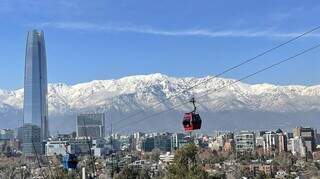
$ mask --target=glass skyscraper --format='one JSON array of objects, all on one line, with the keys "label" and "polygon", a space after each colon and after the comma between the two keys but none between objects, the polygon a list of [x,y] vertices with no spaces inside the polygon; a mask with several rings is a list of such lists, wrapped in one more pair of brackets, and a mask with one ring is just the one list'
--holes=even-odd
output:
[{"label": "glass skyscraper", "polygon": [[22,149],[25,154],[34,154],[34,150],[41,151],[43,150],[37,148],[42,147],[42,142],[47,139],[49,134],[48,125],[48,110],[47,87],[47,70],[46,57],[44,35],[43,31],[31,30],[33,31],[28,32],[26,48],[25,65],[24,92],[24,113],[23,117],[24,123],[24,133]]}]

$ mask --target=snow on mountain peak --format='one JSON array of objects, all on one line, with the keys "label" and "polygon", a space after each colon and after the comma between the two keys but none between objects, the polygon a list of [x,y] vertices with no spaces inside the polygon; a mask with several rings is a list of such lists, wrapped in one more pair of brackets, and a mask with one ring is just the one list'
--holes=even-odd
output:
[{"label": "snow on mountain peak", "polygon": [[[49,84],[48,88],[49,110],[52,113],[64,113],[68,111],[93,110],[98,108],[109,109],[115,109],[126,112],[133,110],[146,109],[155,104],[162,103],[156,110],[163,108],[169,108],[176,104],[187,101],[192,96],[202,96],[204,92],[211,91],[233,83],[236,80],[230,79],[216,78],[209,80],[213,77],[195,78],[194,77],[180,78],[171,77],[158,73],[155,74],[130,76],[112,80],[99,80],[73,85],[69,85],[61,83],[55,84]],[[218,92],[211,93],[202,98],[197,99],[201,103],[200,110],[209,110],[214,111],[244,109],[263,111],[275,111],[279,112],[290,111],[297,111],[320,110],[320,85],[316,86],[279,86],[268,84],[261,84],[251,85],[243,83],[237,83]],[[0,90],[0,108],[8,108],[8,106],[17,109],[21,109],[23,105],[23,89],[13,91]],[[192,86],[200,83],[202,84],[190,91],[184,91]],[[177,98],[172,97],[182,92],[185,92]],[[185,109],[184,105],[183,107],[179,109]],[[170,97],[170,100],[165,100]]]}]

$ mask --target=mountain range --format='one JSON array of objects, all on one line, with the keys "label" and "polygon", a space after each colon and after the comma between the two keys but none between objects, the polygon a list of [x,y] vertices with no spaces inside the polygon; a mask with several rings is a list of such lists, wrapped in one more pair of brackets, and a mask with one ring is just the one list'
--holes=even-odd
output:
[{"label": "mountain range", "polygon": [[[75,129],[75,119],[77,114],[82,113],[102,112],[106,113],[107,127],[112,121],[115,130],[120,132],[143,131],[182,131],[181,120],[184,112],[192,111],[192,105],[187,102],[190,98],[195,97],[197,101],[198,111],[202,117],[203,121],[202,131],[209,132],[216,130],[229,130],[290,128],[300,125],[320,127],[319,117],[320,113],[320,85],[312,86],[291,85],[287,86],[278,86],[270,84],[248,84],[240,82],[230,85],[236,81],[235,79],[215,78],[209,76],[201,78],[189,77],[181,78],[171,77],[159,73],[155,74],[131,76],[112,80],[99,80],[73,85],[62,84],[48,84],[49,122],[51,133],[60,132],[68,132]],[[13,90],[0,90],[0,128],[16,127],[22,124],[23,118],[22,112],[23,108],[23,89]],[[191,90],[185,90],[196,84],[200,84]]]}]

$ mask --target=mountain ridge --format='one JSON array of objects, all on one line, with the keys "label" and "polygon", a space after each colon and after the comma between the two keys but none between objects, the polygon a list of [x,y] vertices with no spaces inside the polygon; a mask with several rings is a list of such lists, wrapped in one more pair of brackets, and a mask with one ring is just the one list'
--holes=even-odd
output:
[{"label": "mountain ridge", "polygon": [[[230,86],[227,85],[236,81],[235,79],[215,78],[208,76],[200,78],[190,77],[172,77],[157,73],[155,74],[130,76],[118,79],[104,80],[94,80],[89,82],[72,85],[68,85],[63,83],[49,84],[48,89],[49,117],[51,124],[55,124],[59,120],[62,125],[65,121],[74,121],[75,115],[79,113],[98,112],[103,112],[111,114],[113,121],[117,121],[133,113],[141,112],[136,119],[147,116],[155,112],[169,109],[182,103],[186,103],[173,111],[158,118],[168,118],[168,122],[171,123],[169,119],[176,118],[184,112],[192,110],[192,106],[186,102],[192,97],[196,97],[199,112],[209,117],[214,116],[218,113],[220,114],[240,112],[239,114],[232,116],[233,120],[244,120],[241,115],[246,116],[247,112],[252,114],[252,121],[255,118],[262,118],[260,114],[270,113],[278,115],[286,121],[290,118],[282,115],[300,113],[312,113],[311,117],[320,114],[320,85],[309,86],[295,85],[279,86],[265,83],[261,84],[248,84],[240,82]],[[23,94],[23,89],[13,90],[0,90],[0,122],[10,119],[13,125],[22,120]],[[212,93],[201,97],[205,92],[224,87],[228,86],[221,91]],[[189,91],[186,91],[189,87],[200,83],[202,84]],[[218,125],[220,123],[219,118],[225,121],[225,117],[217,117],[215,120]],[[176,97],[173,96],[182,93]],[[275,119],[267,119],[271,121]],[[74,124],[70,122],[70,126]],[[301,119],[294,119],[298,121]]]},{"label": "mountain ridge", "polygon": [[[140,75],[124,77],[119,79],[103,80],[94,80],[89,82],[72,85],[68,85],[63,83],[49,84],[48,86],[49,112],[56,112],[58,106],[70,108],[83,108],[107,104],[108,99],[112,101],[116,98],[127,98],[131,95],[135,95],[137,101],[138,99],[144,107],[148,108],[149,104],[153,105],[162,101],[166,101],[166,99],[176,95],[194,85],[202,82],[208,80],[211,76],[200,78],[190,77],[180,78],[170,77],[159,73],[148,75]],[[223,89],[223,91],[210,94],[212,101],[225,93],[236,98],[234,99],[244,102],[254,96],[266,99],[267,96],[279,99],[278,104],[282,102],[286,104],[293,99],[299,99],[313,97],[320,99],[320,85],[309,86],[297,85],[290,85],[282,86],[265,83],[252,85],[240,82]],[[187,101],[191,95],[200,96],[206,91],[217,89],[236,81],[232,79],[220,78],[214,78],[208,82],[200,85],[189,91],[185,92],[181,95]],[[23,89],[13,90],[15,91],[4,90],[0,90],[0,105],[7,105],[21,110],[23,103]],[[259,101],[250,101],[244,104],[248,106],[256,105],[259,110],[264,110],[259,107]],[[260,105],[267,103],[273,103],[270,101],[260,101]],[[177,102],[174,98],[168,101],[173,103]],[[317,107],[320,111],[320,101]],[[315,104],[313,100],[308,104]],[[155,98],[159,98],[152,101],[151,97]],[[272,108],[277,111],[280,108]],[[304,101],[305,105],[309,101]],[[300,111],[296,104],[296,109]],[[144,104],[142,100],[146,100]]]}]

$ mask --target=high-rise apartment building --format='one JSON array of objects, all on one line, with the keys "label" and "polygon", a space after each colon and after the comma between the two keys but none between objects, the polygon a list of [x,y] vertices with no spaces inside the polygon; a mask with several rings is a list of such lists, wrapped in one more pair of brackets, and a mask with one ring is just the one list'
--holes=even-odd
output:
[{"label": "high-rise apartment building", "polygon": [[171,149],[172,151],[176,150],[180,148],[186,144],[188,144],[188,141],[185,139],[186,135],[187,134],[181,133],[174,133],[173,135],[172,133],[171,142]]},{"label": "high-rise apartment building", "polygon": [[155,147],[155,138],[153,137],[149,137],[144,139],[143,139],[141,143],[142,147],[141,145],[141,150],[145,152],[151,152]]},{"label": "high-rise apartment building", "polygon": [[280,128],[275,132],[271,131],[267,132],[265,132],[263,136],[264,138],[264,151],[268,154],[272,154],[273,152],[277,152],[281,153],[287,151],[287,137]]},{"label": "high-rise apartment building", "polygon": [[235,135],[236,151],[239,152],[249,152],[254,150],[255,148],[255,134],[253,132],[245,131],[241,131],[239,134]]},{"label": "high-rise apartment building", "polygon": [[297,127],[293,129],[293,133],[294,137],[302,137],[305,144],[308,152],[313,152],[315,149],[316,144],[315,137],[315,133],[314,129],[311,128]]},{"label": "high-rise apartment building", "polygon": [[170,133],[162,133],[154,137],[154,147],[159,149],[160,150],[164,152],[168,152],[171,151],[171,137],[172,137]]},{"label": "high-rise apartment building", "polygon": [[103,113],[96,113],[94,114],[81,114],[77,116],[77,121],[76,119],[77,125],[76,123],[77,129],[77,137],[83,137],[100,138],[104,138],[105,136],[105,114]]},{"label": "high-rise apartment building", "polygon": [[264,145],[264,151],[268,153],[270,153],[276,150],[278,147],[279,146],[278,135],[272,131],[268,131],[270,132],[265,132],[264,137],[265,138]]},{"label": "high-rise apartment building", "polygon": [[290,145],[290,150],[293,155],[298,155],[302,157],[306,157],[307,147],[305,146],[305,142],[303,138],[301,137],[293,137],[295,138],[291,138],[290,141],[291,147]]},{"label": "high-rise apartment building", "polygon": [[288,150],[287,147],[288,143],[288,139],[286,135],[285,135],[281,129],[278,129],[276,132],[278,136],[278,143],[279,141],[278,148],[278,152],[281,153],[286,152]]},{"label": "high-rise apartment building", "polygon": [[34,155],[36,150],[40,152],[38,153],[43,153],[43,142],[47,139],[49,135],[48,122],[48,111],[47,88],[47,72],[46,55],[45,46],[44,35],[43,31],[31,30],[33,31],[28,32],[26,48],[25,61],[24,91],[23,125],[22,127],[23,135],[22,152],[26,155]]}]

